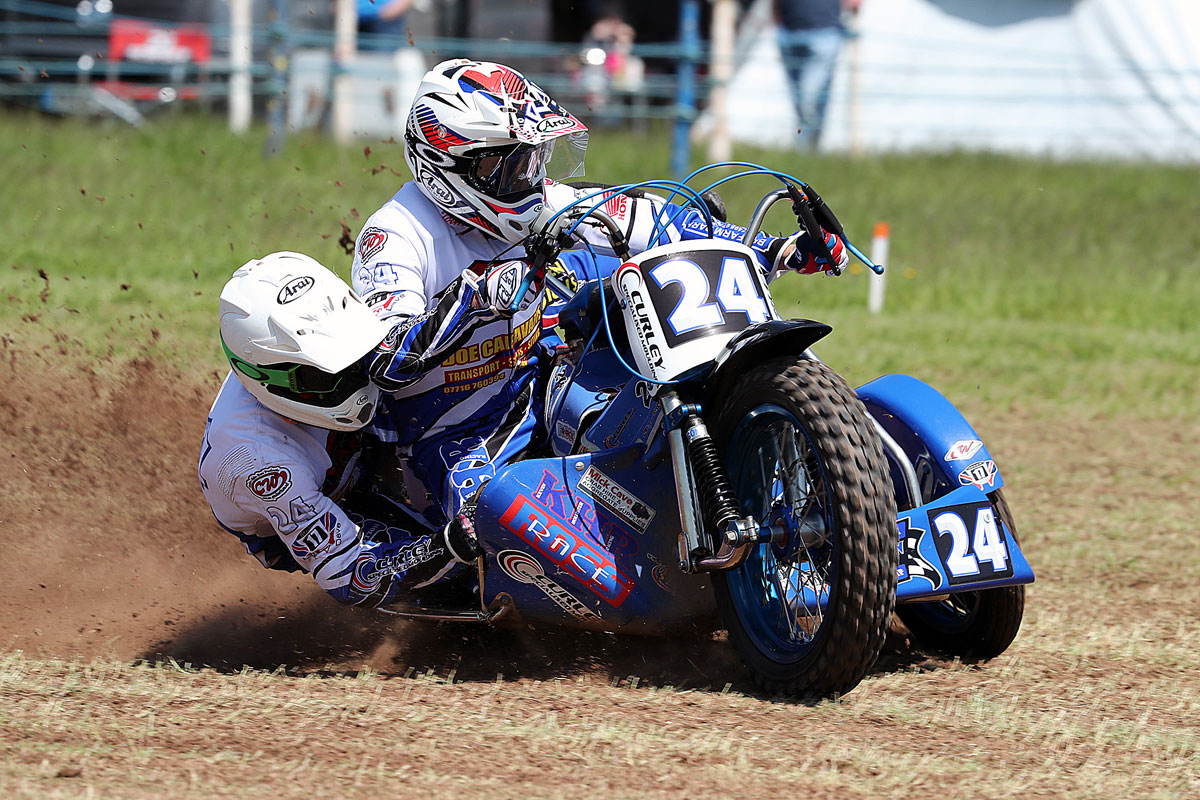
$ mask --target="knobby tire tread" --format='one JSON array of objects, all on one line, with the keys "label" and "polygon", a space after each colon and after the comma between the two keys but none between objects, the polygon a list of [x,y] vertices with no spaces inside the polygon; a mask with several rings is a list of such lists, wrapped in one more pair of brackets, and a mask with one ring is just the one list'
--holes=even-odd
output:
[{"label": "knobby tire tread", "polygon": [[895,604],[898,559],[895,498],[881,442],[864,406],[842,377],[821,362],[801,356],[787,356],[768,361],[749,371],[722,400],[715,427],[718,446],[724,454],[734,429],[745,413],[762,403],[774,403],[792,412],[808,431],[825,467],[839,530],[837,604],[825,621],[815,650],[794,665],[779,665],[758,650],[742,631],[723,573],[715,573],[718,603],[731,637],[759,687],[772,694],[825,696],[844,693],[856,686],[872,667],[881,651]]}]

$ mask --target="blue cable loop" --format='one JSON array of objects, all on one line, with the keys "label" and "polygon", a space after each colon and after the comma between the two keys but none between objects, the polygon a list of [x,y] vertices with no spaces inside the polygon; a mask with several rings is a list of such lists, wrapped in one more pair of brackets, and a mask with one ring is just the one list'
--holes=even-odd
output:
[{"label": "blue cable loop", "polygon": [[[750,162],[728,161],[697,168],[681,181],[664,180],[652,180],[602,189],[577,199],[554,214],[548,221],[547,226],[568,210],[576,208],[592,198],[601,197],[566,232],[571,236],[583,220],[613,195],[644,187],[668,188],[672,190],[667,199],[668,204],[677,195],[685,196],[688,202],[675,211],[671,218],[664,221],[666,205],[660,210],[650,237],[650,244],[654,244],[681,215],[693,206],[704,215],[708,228],[709,238],[713,238],[713,218],[701,195],[733,180],[756,175],[766,175],[777,178],[781,183],[795,185],[803,189],[809,188],[807,183],[791,175]],[[623,368],[636,378],[657,385],[676,385],[680,380],[660,380],[643,375],[626,361],[618,350],[613,336],[604,289],[605,279],[601,278],[597,255],[591,243],[583,239],[584,245],[591,256],[600,293],[601,309],[606,337],[614,355]],[[720,178],[699,191],[687,185],[688,181],[705,172],[719,167],[747,167],[747,170]],[[883,267],[875,264],[847,239],[843,236],[843,244],[853,255],[878,274],[883,274]],[[589,339],[584,352],[591,346],[598,332],[598,327]]]},{"label": "blue cable loop", "polygon": [[[568,235],[573,234],[580,223],[590,214],[615,194],[621,194],[639,188],[672,188],[672,195],[680,193],[693,195],[689,199],[689,203],[696,203],[705,215],[710,238],[713,234],[713,222],[712,217],[699,194],[693,188],[669,179],[655,179],[605,188],[576,199],[554,214],[546,223],[547,227],[564,213],[581,205],[594,198],[600,197],[567,231]],[[657,234],[650,239],[650,243],[656,243]]]},{"label": "blue cable loop", "polygon": [[[680,183],[686,184],[696,176],[713,169],[725,167],[748,167],[749,171],[729,175],[712,183],[700,191],[702,194],[734,179],[757,174],[769,175],[777,178],[785,185],[789,183],[806,190],[811,188],[806,182],[792,175],[751,162],[741,161],[726,161],[700,167],[688,174]],[[884,266],[876,264],[867,257],[844,236],[843,243],[848,250],[865,265],[877,274],[885,274]],[[673,223],[678,214],[667,223]]]},{"label": "blue cable loop", "polygon": [[614,355],[618,361],[630,374],[639,379],[657,385],[675,385],[681,381],[675,380],[663,381],[643,375],[633,366],[627,363],[617,348],[612,334],[610,320],[604,295],[604,279],[600,277],[600,272],[596,253],[590,243],[585,242],[586,248],[592,257],[597,277],[603,321],[607,340]]}]

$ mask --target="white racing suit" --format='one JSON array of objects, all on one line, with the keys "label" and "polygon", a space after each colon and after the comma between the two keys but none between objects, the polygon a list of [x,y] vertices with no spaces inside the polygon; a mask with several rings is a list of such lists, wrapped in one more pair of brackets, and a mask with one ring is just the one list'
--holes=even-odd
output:
[{"label": "white racing suit", "polygon": [[207,422],[198,470],[202,490],[219,524],[242,541],[247,551],[268,568],[311,573],[320,587],[341,603],[372,607],[392,602],[409,591],[425,587],[450,573],[459,563],[447,547],[441,531],[431,532],[405,518],[395,504],[379,496],[352,490],[360,471],[364,447],[373,435],[368,431],[340,432],[293,422],[264,407],[229,373],[212,407]]},{"label": "white racing suit", "polygon": [[[380,423],[379,438],[396,443],[402,463],[419,484],[408,492],[411,508],[432,526],[444,525],[499,469],[521,456],[539,435],[538,410],[548,346],[542,339],[546,291],[540,283],[530,287],[512,318],[478,311],[475,287],[461,276],[464,270],[488,271],[491,290],[511,298],[524,271],[522,248],[488,236],[445,215],[410,182],[368,219],[357,240],[351,278],[354,290],[381,316],[399,322],[372,359],[371,376],[390,397],[392,429]],[[617,196],[606,201],[604,209],[623,229],[633,252],[640,252],[655,243],[709,237],[704,215],[690,209],[675,217],[673,205],[664,216],[674,221],[660,232],[655,225],[661,202]],[[595,259],[588,252],[565,253],[557,265],[581,280],[607,276],[619,263],[614,257]],[[594,192],[551,182],[547,186],[547,205],[557,209]],[[579,226],[584,238],[598,251],[612,255],[608,239],[597,226]],[[768,269],[778,239],[760,234],[754,245]],[[716,236],[740,241],[746,229],[717,221]]]}]

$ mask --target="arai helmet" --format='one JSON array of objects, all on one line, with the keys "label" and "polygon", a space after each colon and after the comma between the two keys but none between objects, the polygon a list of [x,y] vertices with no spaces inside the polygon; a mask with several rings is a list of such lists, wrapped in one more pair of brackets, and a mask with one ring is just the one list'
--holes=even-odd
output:
[{"label": "arai helmet", "polygon": [[294,421],[334,430],[355,430],[370,422],[378,406],[379,388],[369,382],[366,360],[391,327],[379,319],[339,277],[308,256],[290,252],[278,252],[248,262],[235,272],[219,296],[220,339],[236,379],[265,407]]},{"label": "arai helmet", "polygon": [[537,86],[512,69],[495,63],[459,59],[440,63],[424,76],[410,109],[405,132],[405,159],[421,191],[446,214],[487,234],[512,243],[519,243],[533,232],[532,226],[545,204],[545,180],[563,180],[583,174],[583,158],[587,143],[587,128]]}]

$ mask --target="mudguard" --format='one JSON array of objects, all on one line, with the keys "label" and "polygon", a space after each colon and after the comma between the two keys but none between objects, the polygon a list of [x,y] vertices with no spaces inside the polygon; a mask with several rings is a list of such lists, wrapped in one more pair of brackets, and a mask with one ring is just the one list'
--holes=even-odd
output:
[{"label": "mudguard", "polygon": [[705,382],[710,397],[719,396],[725,389],[727,383],[743,373],[753,362],[763,360],[770,355],[798,354],[803,352],[832,331],[831,325],[803,318],[783,320],[770,320],[749,326],[730,339],[716,358]]},{"label": "mudguard", "polygon": [[888,460],[900,510],[897,518],[899,563],[897,597],[900,602],[941,596],[958,591],[970,591],[1034,582],[1034,574],[1014,534],[996,513],[989,496],[1005,484],[987,447],[955,406],[934,388],[910,376],[894,374],[881,377],[858,388],[857,393],[871,415],[904,452],[915,470],[921,496],[910,498],[903,470],[890,452]]},{"label": "mudguard", "polygon": [[[1004,486],[1001,474],[986,446],[972,427],[954,405],[935,389],[922,381],[906,375],[893,374],[878,378],[858,388],[857,393],[871,415],[907,454],[916,472],[922,496],[906,504],[899,495],[897,499],[901,508],[919,505],[926,499],[940,497],[962,486],[974,486],[986,494]],[[898,491],[906,484],[897,464],[891,462],[893,483]]]}]

